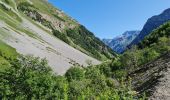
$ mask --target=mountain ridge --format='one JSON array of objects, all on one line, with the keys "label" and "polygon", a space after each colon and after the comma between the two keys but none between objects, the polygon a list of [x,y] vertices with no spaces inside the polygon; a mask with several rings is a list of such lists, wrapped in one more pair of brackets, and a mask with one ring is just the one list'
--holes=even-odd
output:
[{"label": "mountain ridge", "polygon": [[170,8],[169,8],[165,10],[164,10],[161,14],[153,16],[152,17],[148,19],[140,33],[132,42],[128,47],[130,48],[132,45],[136,45],[137,44],[145,38],[145,36],[146,36],[150,33],[155,29],[157,28],[164,23],[170,20]]},{"label": "mountain ridge", "polygon": [[115,52],[119,53],[123,53],[126,49],[129,44],[134,40],[132,39],[136,39],[134,38],[141,32],[137,30],[132,30],[134,31],[127,31],[123,33],[123,34],[112,39],[107,39],[109,40],[105,39],[101,40],[107,45],[112,48]]}]

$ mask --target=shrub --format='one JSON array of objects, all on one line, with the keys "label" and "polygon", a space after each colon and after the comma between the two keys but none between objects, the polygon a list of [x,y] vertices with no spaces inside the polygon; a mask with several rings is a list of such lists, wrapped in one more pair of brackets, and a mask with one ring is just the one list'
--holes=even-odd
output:
[{"label": "shrub", "polygon": [[7,68],[5,72],[0,72],[1,81],[0,82],[0,97],[2,97],[2,99],[48,99],[55,98],[64,99],[67,90],[66,89],[67,84],[66,80],[62,77],[57,77],[57,76],[52,74],[52,71],[47,64],[47,61],[43,59],[43,60],[38,59],[40,58],[35,58],[31,56],[22,57],[22,55],[17,61],[9,63],[13,66]]},{"label": "shrub", "polygon": [[80,80],[84,79],[84,70],[82,68],[78,67],[71,67],[66,73],[65,75],[67,79],[69,82],[75,80]]},{"label": "shrub", "polygon": [[70,42],[67,36],[65,35],[67,34],[62,33],[57,30],[53,30],[53,35],[67,43],[70,44]]}]

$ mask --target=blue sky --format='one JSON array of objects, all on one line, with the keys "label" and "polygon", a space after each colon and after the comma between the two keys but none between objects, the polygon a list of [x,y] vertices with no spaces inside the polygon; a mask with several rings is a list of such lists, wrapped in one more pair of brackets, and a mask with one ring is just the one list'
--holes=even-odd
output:
[{"label": "blue sky", "polygon": [[170,8],[170,0],[47,0],[58,8],[62,10],[68,15],[75,19],[80,23],[83,25],[96,35],[97,37],[102,38],[112,38],[123,33],[124,32],[128,30],[141,30],[143,26],[149,17],[156,15],[160,13],[164,10],[168,8]]}]

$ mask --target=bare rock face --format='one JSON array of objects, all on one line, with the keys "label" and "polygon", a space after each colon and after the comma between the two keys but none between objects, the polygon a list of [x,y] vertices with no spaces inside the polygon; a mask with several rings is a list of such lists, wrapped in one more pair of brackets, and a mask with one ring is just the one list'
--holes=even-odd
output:
[{"label": "bare rock face", "polygon": [[147,64],[140,67],[135,71],[129,74],[129,75],[132,79],[132,83],[134,87],[135,90],[142,94],[144,91],[148,97],[149,96],[148,100],[170,100],[170,53],[166,53],[168,54],[165,54],[159,58]]}]

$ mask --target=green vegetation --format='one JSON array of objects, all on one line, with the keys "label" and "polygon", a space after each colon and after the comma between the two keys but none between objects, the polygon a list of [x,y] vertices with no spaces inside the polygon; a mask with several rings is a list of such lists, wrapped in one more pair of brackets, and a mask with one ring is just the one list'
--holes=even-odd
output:
[{"label": "green vegetation", "polygon": [[[159,57],[163,54],[170,51],[170,21],[161,26],[144,39],[139,45],[132,48],[128,50],[123,54],[113,59],[96,66],[92,66],[90,61],[86,60],[90,67],[84,68],[78,66],[72,67],[68,70],[64,76],[56,75],[48,65],[47,61],[44,59],[37,58],[30,56],[23,56],[18,54],[15,49],[11,47],[0,41],[0,99],[26,99],[30,100],[35,99],[52,99],[75,100],[127,100],[139,99],[137,92],[132,90],[131,83],[131,78],[127,78],[128,73],[132,72],[141,66]],[[45,8],[44,1],[40,3],[41,0],[30,0],[34,3],[38,5],[36,7],[29,3],[24,0],[17,0],[17,6],[20,11],[34,20],[39,22],[43,25],[53,30],[52,32],[54,36],[73,46],[80,47],[83,52],[86,51],[85,53],[94,57],[101,60],[104,60],[116,55],[111,49],[106,46],[97,38],[83,26],[79,25],[74,28],[67,28],[63,31],[59,31],[52,26],[51,22],[50,22],[43,18],[39,12],[40,11],[44,13],[52,13],[52,16],[62,21],[66,21],[69,20],[65,17],[61,18],[57,15],[54,15],[54,8],[49,5]],[[13,23],[9,19],[16,16],[16,15],[12,10],[7,8],[5,5],[1,4],[0,7],[0,12],[6,17],[0,16],[0,18],[9,25],[14,28],[19,25],[22,20],[16,18]],[[21,28],[15,30],[25,31],[26,34],[32,34]],[[2,1],[8,4],[8,0],[4,0]],[[48,6],[51,9],[47,9]],[[140,100],[146,100],[144,98]]]},{"label": "green vegetation", "polygon": [[24,57],[20,56],[19,59],[14,62],[10,61],[10,66],[8,65],[5,70],[0,72],[1,81],[0,82],[0,98],[5,99],[38,99],[61,99],[68,100],[79,99],[83,100],[88,99],[100,99],[121,100],[119,99],[128,100],[126,99],[131,100],[135,98],[136,92],[131,89],[131,86],[124,84],[126,83],[117,84],[116,80],[105,76],[100,71],[97,67],[90,67],[86,69],[82,69],[79,67],[74,67],[67,71],[66,75],[64,76],[59,76],[55,75],[47,64],[47,61],[43,59],[41,61],[39,58],[35,58],[30,56]]},{"label": "green vegetation", "polygon": [[66,34],[60,32],[56,30],[53,30],[53,35],[65,42],[65,43],[70,44],[71,43]]},{"label": "green vegetation", "polygon": [[158,28],[156,29],[149,35],[137,46],[132,47],[131,49],[127,51],[120,57],[122,63],[123,61],[123,66],[126,66],[127,71],[128,70],[132,70],[135,69],[141,65],[145,64],[153,60],[170,51],[170,22],[168,22],[162,25]]},{"label": "green vegetation", "polygon": [[1,17],[0,15],[0,20],[4,21],[7,25],[9,25],[11,29],[18,33],[23,32],[27,34],[31,37],[38,39],[41,39],[34,34],[35,33],[29,32],[31,31],[24,28],[22,27],[24,26],[21,26],[22,19],[15,13],[17,12],[15,12],[10,8],[6,7],[4,4],[0,4],[0,13]]},{"label": "green vegetation", "polygon": [[10,1],[8,0],[1,0],[4,2],[8,4],[10,4]]},{"label": "green vegetation", "polygon": [[[86,27],[81,26],[80,27],[72,29],[68,29],[64,32],[63,33],[53,29],[53,35],[62,40],[68,44],[72,45],[74,48],[74,44],[76,44],[75,48],[78,49],[83,52],[87,54],[88,55],[93,56],[93,57],[98,59],[101,60],[105,60],[109,58],[112,58],[114,54],[115,57],[116,55],[116,54],[102,42],[90,32],[85,28]],[[83,49],[81,49],[77,48],[77,46],[78,46]]]},{"label": "green vegetation", "polygon": [[3,2],[7,4],[8,5],[9,5],[13,7],[15,7],[14,2],[11,0],[0,0]]},{"label": "green vegetation", "polygon": [[54,7],[46,1],[44,0],[31,0],[31,1],[35,6],[36,4],[36,9],[37,7],[39,11],[50,16],[52,16],[52,17],[57,19],[58,20],[72,24],[75,24],[75,22],[69,19],[71,19],[71,18],[63,14],[62,13],[62,17],[58,15],[60,14],[55,10],[57,10],[61,12],[60,10]]},{"label": "green vegetation", "polygon": [[[0,73],[4,71],[6,71],[4,70],[10,66],[10,64],[9,60],[12,61],[16,59],[18,55],[18,54],[15,49],[5,44],[4,42],[0,41]],[[1,83],[0,85],[1,87]]]},{"label": "green vegetation", "polygon": [[18,54],[17,54],[15,49],[5,44],[4,42],[0,41],[0,56],[6,59],[16,59],[16,58]]},{"label": "green vegetation", "polygon": [[72,29],[67,29],[66,31],[67,37],[69,37],[73,42],[75,44],[79,46],[89,53],[88,55],[90,55],[100,60],[106,60],[108,58],[112,58],[114,54],[115,57],[117,55],[108,47],[96,37],[83,26],[79,26],[79,27]]},{"label": "green vegetation", "polygon": [[21,12],[25,12],[23,13],[30,17],[34,20],[39,22],[43,25],[51,29],[53,29],[53,27],[50,22],[43,18],[42,18],[41,14],[40,14],[36,11],[36,7],[33,6],[35,5],[31,5],[31,4],[27,2],[23,2],[21,3],[17,6],[18,10],[23,11]]},{"label": "green vegetation", "polygon": [[59,92],[62,91],[63,91],[64,94],[64,88],[61,82],[64,84],[64,82],[62,82],[62,78],[58,77],[52,74],[51,70],[48,66],[46,60],[39,60],[39,58],[34,58],[30,56],[26,57],[20,57],[17,61],[9,63],[11,64],[11,67],[7,68],[5,71],[5,72],[0,73],[0,75],[2,79],[0,83],[1,84],[0,89],[0,97],[4,99],[12,99],[10,98],[17,99],[44,99],[57,98],[61,98],[59,97],[63,95]]},{"label": "green vegetation", "polygon": [[144,39],[139,45],[140,48],[150,47],[154,45],[159,42],[160,38],[163,37],[167,37],[167,39],[170,35],[170,22],[168,22],[164,24],[159,27],[159,28],[154,30],[151,34]]},{"label": "green vegetation", "polygon": [[[125,83],[124,79],[116,77],[112,78],[112,65],[114,65],[109,62],[101,65],[88,67],[89,68],[74,67],[70,68],[66,73],[65,76],[60,76],[53,73],[46,60],[45,59],[41,59],[30,56],[22,56],[17,54],[15,50],[2,42],[0,44],[0,49],[1,53],[0,62],[0,79],[1,77],[0,84],[0,98],[3,99],[30,99],[28,100],[37,99],[60,99],[69,100],[78,99],[82,100],[89,99],[95,100],[93,99],[120,100],[132,100],[136,98],[137,98],[136,93],[136,92],[131,89],[130,79],[129,83]],[[109,71],[110,73],[107,72]]]},{"label": "green vegetation", "polygon": [[13,9],[8,8],[3,4],[0,3],[0,9],[7,14],[7,15],[20,22],[22,21],[20,17],[15,13],[11,10]]}]

